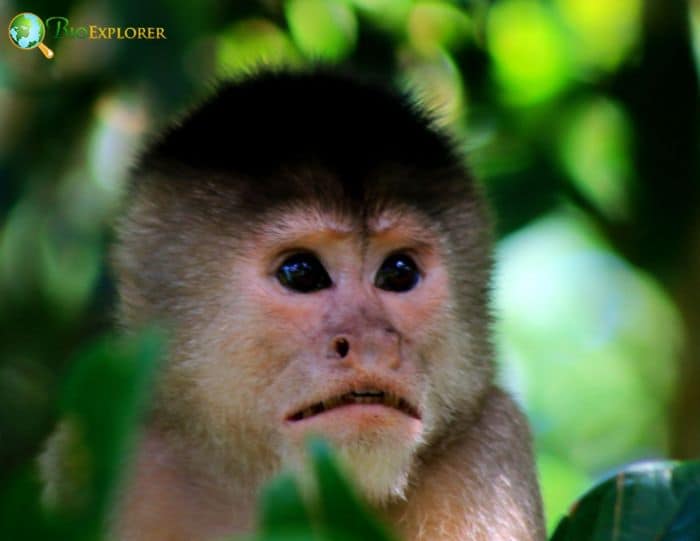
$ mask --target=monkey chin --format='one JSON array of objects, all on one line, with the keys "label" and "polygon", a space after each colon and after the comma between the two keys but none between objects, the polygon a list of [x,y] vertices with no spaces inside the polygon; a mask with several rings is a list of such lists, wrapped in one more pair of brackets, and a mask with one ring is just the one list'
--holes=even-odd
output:
[{"label": "monkey chin", "polygon": [[284,442],[281,457],[282,466],[296,473],[305,491],[313,490],[313,483],[306,449],[309,439],[315,437],[322,438],[330,444],[343,470],[365,498],[372,504],[380,506],[398,500],[404,499],[409,477],[419,450],[423,444],[423,424],[420,420],[386,407],[377,405],[352,405],[325,412],[317,416],[294,423],[286,422]]}]

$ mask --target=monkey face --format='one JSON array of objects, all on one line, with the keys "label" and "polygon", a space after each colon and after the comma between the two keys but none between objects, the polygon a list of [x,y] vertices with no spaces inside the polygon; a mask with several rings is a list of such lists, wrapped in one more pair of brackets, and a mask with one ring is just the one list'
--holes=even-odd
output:
[{"label": "monkey face", "polygon": [[[205,446],[188,454],[214,468],[216,476],[255,486],[284,466],[302,469],[304,440],[318,434],[331,442],[369,497],[378,500],[402,494],[413,465],[438,442],[472,419],[493,376],[488,328],[489,224],[479,193],[447,137],[433,129],[431,122],[406,100],[378,88],[331,75],[265,74],[250,81],[228,85],[161,138],[143,155],[136,170],[129,208],[118,228],[115,262],[119,283],[121,322],[130,329],[152,320],[164,320],[172,332],[169,360],[161,376],[151,424],[175,436],[171,442],[185,449]],[[230,138],[211,137],[223,130]]]},{"label": "monkey face", "polygon": [[[198,382],[191,409],[198,409],[204,424],[239,460],[250,452],[269,454],[285,466],[302,469],[304,441],[313,434],[329,440],[370,497],[378,499],[401,493],[417,451],[436,424],[433,373],[444,368],[442,359],[452,358],[448,337],[451,318],[448,276],[439,233],[427,226],[415,213],[385,211],[369,219],[334,215],[321,209],[286,208],[250,236],[220,275],[219,297],[216,310],[204,329],[185,333],[190,339],[177,347],[190,353],[171,369],[171,374],[187,373],[178,379]],[[194,394],[190,387],[174,400]],[[185,386],[167,384],[168,390]]]}]

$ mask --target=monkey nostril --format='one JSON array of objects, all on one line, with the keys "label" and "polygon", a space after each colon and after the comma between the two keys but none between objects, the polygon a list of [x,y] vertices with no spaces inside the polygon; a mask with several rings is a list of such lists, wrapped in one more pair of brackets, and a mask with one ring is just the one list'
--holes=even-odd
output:
[{"label": "monkey nostril", "polygon": [[349,345],[348,341],[344,338],[338,338],[335,342],[335,349],[338,355],[342,358],[346,357],[349,351]]}]

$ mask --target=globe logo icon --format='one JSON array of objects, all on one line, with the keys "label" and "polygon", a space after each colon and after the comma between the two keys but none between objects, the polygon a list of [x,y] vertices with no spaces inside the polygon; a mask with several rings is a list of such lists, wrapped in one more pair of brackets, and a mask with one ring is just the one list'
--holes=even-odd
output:
[{"label": "globe logo icon", "polygon": [[45,26],[41,18],[32,13],[25,12],[19,14],[12,18],[9,27],[9,37],[11,42],[19,49],[28,50],[39,48],[46,58],[51,59],[54,55],[53,51],[43,44],[46,31]]}]

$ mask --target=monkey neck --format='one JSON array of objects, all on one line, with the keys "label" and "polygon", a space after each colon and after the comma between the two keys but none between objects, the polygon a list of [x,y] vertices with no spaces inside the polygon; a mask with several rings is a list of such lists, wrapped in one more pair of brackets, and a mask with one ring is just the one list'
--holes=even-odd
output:
[{"label": "monkey neck", "polygon": [[119,539],[139,540],[156,539],[182,540],[209,539],[239,532],[249,532],[253,527],[257,487],[250,483],[232,483],[216,473],[211,465],[204,465],[193,459],[198,451],[179,445],[173,445],[171,436],[158,430],[150,429],[145,434],[138,447],[131,471],[121,495],[115,526]]}]

